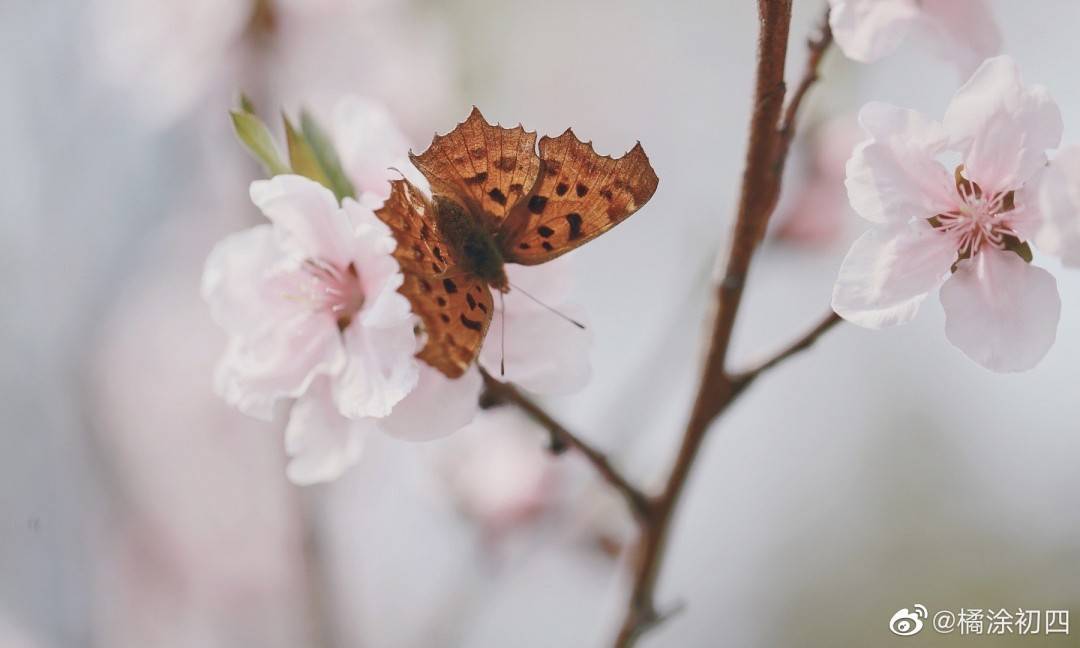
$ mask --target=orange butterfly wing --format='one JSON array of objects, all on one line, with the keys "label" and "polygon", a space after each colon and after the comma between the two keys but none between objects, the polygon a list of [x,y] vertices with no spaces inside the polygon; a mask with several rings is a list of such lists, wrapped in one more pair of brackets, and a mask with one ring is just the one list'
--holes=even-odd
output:
[{"label": "orange butterfly wing", "polygon": [[445,135],[436,135],[428,149],[418,156],[410,154],[410,158],[430,182],[434,193],[457,199],[473,214],[484,219],[489,231],[496,232],[507,216],[535,184],[540,164],[536,152],[536,132],[527,132],[520,126],[510,129],[489,124],[475,106],[467,119]]},{"label": "orange butterfly wing", "polygon": [[528,265],[536,265],[553,259],[588,242],[628,218],[651,198],[658,186],[658,179],[640,143],[620,158],[598,155],[590,144],[582,142],[569,129],[557,138],[543,137],[540,141],[540,171],[537,183],[526,200],[522,201],[505,221],[500,232],[503,254],[507,261]]},{"label": "orange butterfly wing", "polygon": [[401,291],[409,300],[414,311],[422,320],[428,340],[417,357],[440,371],[449,378],[456,378],[465,373],[479,352],[490,324],[494,307],[491,291],[483,280],[470,275],[437,279],[407,273]]},{"label": "orange butterfly wing", "polygon": [[436,277],[456,269],[457,264],[450,246],[446,245],[438,229],[434,206],[421,190],[405,179],[391,181],[391,193],[381,208],[375,212],[377,217],[389,226],[397,242],[394,256],[405,273]]},{"label": "orange butterfly wing", "polygon": [[451,378],[457,378],[463,374],[479,352],[492,316],[493,302],[490,290],[482,280],[461,272],[451,250],[438,230],[434,207],[422,192],[405,179],[391,181],[391,194],[376,214],[391,230],[397,243],[394,255],[402,269],[405,279],[399,291],[409,300],[413,312],[420,317],[427,340],[417,357]]}]

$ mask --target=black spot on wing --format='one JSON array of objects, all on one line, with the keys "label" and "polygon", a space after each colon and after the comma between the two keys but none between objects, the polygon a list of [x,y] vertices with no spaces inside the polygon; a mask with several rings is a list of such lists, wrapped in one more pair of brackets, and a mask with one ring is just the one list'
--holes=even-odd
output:
[{"label": "black spot on wing", "polygon": [[498,188],[493,188],[488,194],[491,199],[495,202],[501,205],[507,205],[507,198],[505,194]]},{"label": "black spot on wing", "polygon": [[577,213],[569,213],[565,217],[569,226],[569,240],[574,241],[582,236],[582,228],[583,220],[581,215]]},{"label": "black spot on wing", "polygon": [[538,195],[533,195],[528,202],[528,208],[530,212],[537,215],[542,214],[548,201],[546,197]]},{"label": "black spot on wing", "polygon": [[481,331],[483,327],[482,321],[473,320],[467,317],[463,314],[460,314],[460,321],[465,327],[475,331]]}]

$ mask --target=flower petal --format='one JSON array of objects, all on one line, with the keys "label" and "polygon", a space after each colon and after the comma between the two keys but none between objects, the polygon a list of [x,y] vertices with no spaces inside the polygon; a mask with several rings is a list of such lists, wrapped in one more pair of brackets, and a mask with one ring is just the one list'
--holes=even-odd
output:
[{"label": "flower petal", "polygon": [[958,269],[942,288],[940,298],[946,314],[946,335],[950,342],[983,367],[997,372],[1016,372],[1032,368],[1043,358],[1055,340],[1061,305],[1055,279],[1046,271],[1027,263],[1014,253],[993,250],[980,253],[973,259],[961,263]]},{"label": "flower petal", "polygon": [[911,0],[829,0],[830,5],[829,22],[836,42],[847,57],[865,63],[877,60],[895,50],[919,18],[918,5]]},{"label": "flower petal", "polygon": [[360,96],[351,96],[343,99],[336,105],[333,120],[334,139],[337,144],[343,167],[363,199],[367,197],[377,198],[380,202],[388,197],[390,189],[389,181],[403,175],[415,184],[419,183],[426,188],[426,181],[409,160],[408,155],[410,147],[406,137],[398,128],[391,114],[382,104]]},{"label": "flower petal", "polygon": [[414,388],[418,379],[418,364],[414,357],[417,342],[411,318],[405,318],[398,325],[384,328],[365,326],[357,321],[346,328],[343,334],[348,361],[344,371],[334,380],[334,395],[340,412],[349,418],[384,417]]},{"label": "flower petal", "polygon": [[907,224],[873,228],[855,241],[842,264],[832,297],[832,307],[842,318],[864,327],[878,329],[905,323],[913,319],[927,293],[938,285],[956,258],[956,246],[951,237],[935,230],[922,220]]},{"label": "flower petal", "polygon": [[351,259],[355,264],[367,300],[360,318],[364,325],[385,326],[396,325],[409,316],[411,310],[406,299],[400,293],[396,297],[389,295],[400,287],[403,281],[399,265],[392,255],[396,243],[388,227],[378,219],[370,209],[351,199],[346,199],[342,205],[353,229],[353,235],[348,244]]},{"label": "flower petal", "polygon": [[965,166],[964,175],[980,185],[984,191],[996,192],[1018,188],[1047,162],[1046,151],[1058,147],[1062,136],[1063,124],[1060,112],[1045,87],[1038,85],[1024,86],[1017,64],[1008,56],[999,56],[985,61],[966,84],[958,90],[946,112],[944,125],[951,138],[950,146],[962,154]]},{"label": "flower petal", "polygon": [[1042,217],[1042,225],[1034,238],[1041,250],[1060,257],[1065,264],[1071,266],[1080,266],[1080,147],[1072,146],[1060,151],[1039,178],[1034,192],[1036,205],[1035,209]]},{"label": "flower petal", "polygon": [[[588,326],[586,314],[580,306],[569,302],[565,261],[535,267],[511,266],[507,269],[511,283],[517,286],[504,296],[505,316],[495,313],[479,358],[479,363],[493,375],[536,393],[547,394],[564,394],[579,390],[588,382],[591,372],[588,353],[592,341],[591,330],[580,328],[531,299],[522,291],[569,318]],[[506,375],[499,375],[504,365]],[[503,341],[505,328],[505,356]]]},{"label": "flower petal", "polygon": [[359,460],[362,446],[362,434],[376,430],[375,424],[369,419],[354,421],[341,416],[334,404],[328,379],[320,379],[293,405],[285,432],[285,448],[290,460],[286,469],[288,479],[298,485],[307,485],[334,480]]},{"label": "flower petal", "polygon": [[859,120],[871,139],[857,146],[846,166],[847,177],[845,182],[852,207],[863,218],[876,223],[902,223],[914,219],[926,219],[949,209],[955,200],[955,190],[951,189],[952,177],[934,157],[944,149],[947,139],[940,125],[917,112],[878,102],[871,102],[860,111]]},{"label": "flower petal", "polygon": [[984,0],[923,0],[921,7],[927,23],[934,32],[933,42],[941,57],[955,62],[961,74],[965,79],[986,59],[1000,53],[1002,49],[1002,37],[988,2]]},{"label": "flower petal", "polygon": [[269,322],[246,336],[233,338],[218,366],[215,377],[215,388],[219,395],[246,414],[266,420],[272,420],[274,404],[281,399],[298,397],[305,392],[315,378],[321,375],[338,373],[345,363],[345,356],[336,327],[332,319],[319,314],[300,312],[284,322]]},{"label": "flower petal", "polygon": [[252,182],[250,189],[251,199],[274,224],[274,230],[283,248],[298,259],[319,259],[345,266],[350,260],[347,242],[353,238],[352,228],[348,219],[340,209],[336,199],[331,191],[317,182],[298,175],[279,175],[271,179]]},{"label": "flower petal", "polygon": [[388,434],[407,441],[426,441],[452,434],[472,421],[479,409],[478,402],[484,382],[476,369],[471,369],[458,379],[449,379],[433,368],[421,363],[418,381],[414,390],[395,406],[390,415],[378,421],[379,427]]},{"label": "flower petal", "polygon": [[255,329],[270,319],[279,320],[295,311],[295,305],[267,294],[268,278],[275,273],[284,256],[270,225],[265,224],[229,235],[216,244],[206,261],[202,278],[201,292],[210,309],[214,321],[231,335],[240,335]]}]

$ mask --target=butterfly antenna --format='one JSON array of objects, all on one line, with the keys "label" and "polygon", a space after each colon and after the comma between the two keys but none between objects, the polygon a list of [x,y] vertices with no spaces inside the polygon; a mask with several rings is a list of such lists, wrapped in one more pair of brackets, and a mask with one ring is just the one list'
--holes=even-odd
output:
[{"label": "butterfly antenna", "polygon": [[501,342],[500,376],[505,377],[505,343],[506,323],[505,314],[504,293],[499,292],[500,300],[500,312],[501,324],[500,328],[501,334]]},{"label": "butterfly antenna", "polygon": [[511,283],[511,287],[520,292],[534,302],[541,306],[582,330],[586,329],[586,326],[582,323],[570,317],[541,301],[518,286]]}]

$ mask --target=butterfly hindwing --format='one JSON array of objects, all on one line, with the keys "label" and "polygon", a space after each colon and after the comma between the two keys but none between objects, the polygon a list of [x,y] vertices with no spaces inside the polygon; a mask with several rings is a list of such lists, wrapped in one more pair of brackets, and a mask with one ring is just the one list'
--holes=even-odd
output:
[{"label": "butterfly hindwing", "polygon": [[553,259],[595,238],[629,217],[651,198],[658,185],[658,179],[640,143],[620,158],[598,155],[590,144],[582,142],[569,129],[557,138],[543,137],[540,141],[540,172],[536,185],[526,200],[522,201],[503,225],[500,237],[503,242],[503,254],[507,261],[528,265],[535,265]]},{"label": "butterfly hindwing", "polygon": [[474,214],[483,219],[490,231],[495,232],[510,212],[534,186],[539,168],[539,159],[536,153],[536,132],[526,132],[521,126],[511,129],[489,124],[475,107],[469,117],[446,135],[436,135],[428,149],[419,155],[410,155],[411,159],[430,182],[434,193],[456,198]]},{"label": "butterfly hindwing", "polygon": [[479,352],[491,321],[493,310],[492,294],[485,282],[471,275],[437,278],[421,276],[407,273],[401,291],[409,300],[415,313],[421,318],[427,339],[418,357],[450,378],[460,377],[469,367]]}]

